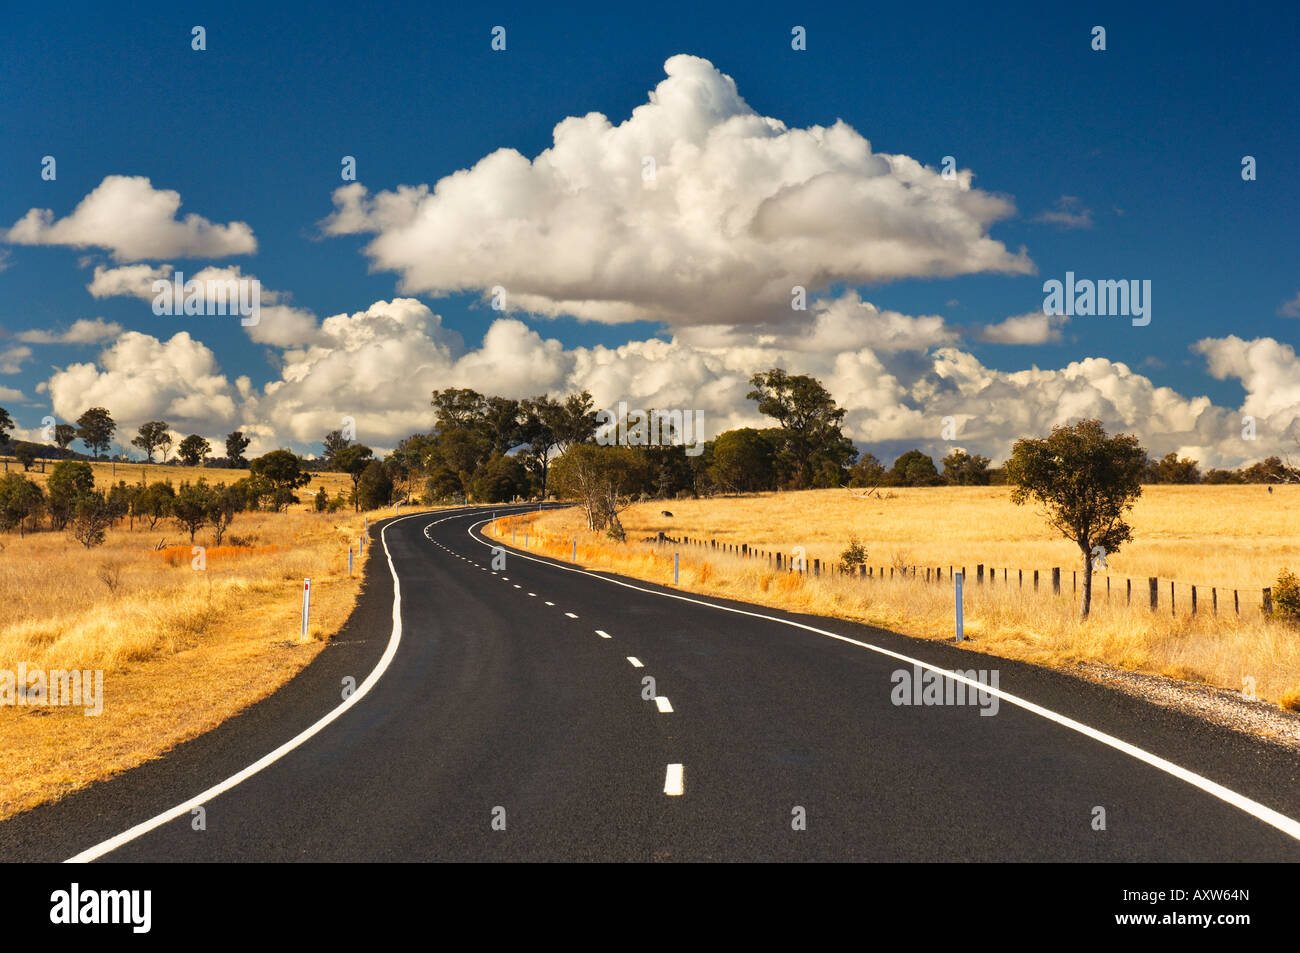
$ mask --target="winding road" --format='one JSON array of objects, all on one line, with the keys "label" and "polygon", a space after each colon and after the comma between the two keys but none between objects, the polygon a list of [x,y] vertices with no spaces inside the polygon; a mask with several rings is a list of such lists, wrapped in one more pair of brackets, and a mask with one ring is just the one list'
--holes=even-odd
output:
[{"label": "winding road", "polygon": [[[354,614],[328,648],[281,690],[219,727],[148,764],[0,824],[0,860],[223,861],[717,861],[721,860],[1162,861],[1300,861],[1300,760],[1283,749],[1060,673],[850,623],[698,596],[509,549],[496,569],[482,508],[406,515],[373,526],[366,585]],[[996,695],[970,696],[965,704],[895,704],[900,681],[949,669],[998,671]]]}]

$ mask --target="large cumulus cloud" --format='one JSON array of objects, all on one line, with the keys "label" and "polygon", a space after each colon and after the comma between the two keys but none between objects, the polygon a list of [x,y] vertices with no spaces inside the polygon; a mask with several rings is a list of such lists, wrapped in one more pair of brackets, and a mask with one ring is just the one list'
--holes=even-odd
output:
[{"label": "large cumulus cloud", "polygon": [[948,178],[906,156],[872,152],[871,143],[844,122],[798,130],[756,113],[741,98],[732,79],[701,58],[678,54],[665,63],[666,79],[618,126],[599,113],[564,119],[554,129],[554,145],[532,160],[505,148],[430,186],[404,187],[371,195],[357,182],[334,193],[335,212],[322,223],[326,234],[374,233],[365,251],[377,268],[398,272],[403,292],[435,294],[503,286],[509,307],[548,315],[569,314],[595,321],[661,320],[675,327],[780,323],[790,320],[792,286],[818,290],[836,282],[860,283],[985,272],[1028,273],[1034,268],[1024,252],[1012,253],[988,235],[989,226],[1015,212],[1008,199],[972,188],[968,169]]}]

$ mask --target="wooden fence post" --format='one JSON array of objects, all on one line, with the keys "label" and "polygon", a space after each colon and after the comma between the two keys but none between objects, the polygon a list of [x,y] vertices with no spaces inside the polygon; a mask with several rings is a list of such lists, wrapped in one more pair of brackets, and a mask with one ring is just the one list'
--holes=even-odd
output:
[{"label": "wooden fence post", "polygon": [[1271,587],[1265,587],[1262,592],[1262,609],[1265,614],[1270,614],[1272,611],[1272,606]]},{"label": "wooden fence post", "polygon": [[1149,590],[1150,610],[1155,611],[1158,606],[1158,579],[1155,577],[1149,577]]},{"label": "wooden fence post", "polygon": [[1036,593],[1039,588],[1039,571],[1034,569],[1033,574],[1033,588]]},{"label": "wooden fence post", "polygon": [[1212,587],[1212,610],[1213,614],[1217,616],[1217,587]]},{"label": "wooden fence post", "polygon": [[983,585],[984,580],[984,564],[977,564],[977,584]]},{"label": "wooden fence post", "polygon": [[1171,580],[1170,586],[1171,596],[1171,615],[1176,613],[1175,596],[1174,589],[1175,583]]},{"label": "wooden fence post", "polygon": [[1061,590],[1060,585],[1060,569],[1058,567],[1052,569],[1052,576],[1053,594],[1059,595]]},{"label": "wooden fence post", "polygon": [[1193,584],[1191,587],[1191,613],[1194,617],[1197,613],[1197,587]]},{"label": "wooden fence post", "polygon": [[1132,581],[1129,577],[1126,581],[1126,605],[1131,605],[1132,589]]}]

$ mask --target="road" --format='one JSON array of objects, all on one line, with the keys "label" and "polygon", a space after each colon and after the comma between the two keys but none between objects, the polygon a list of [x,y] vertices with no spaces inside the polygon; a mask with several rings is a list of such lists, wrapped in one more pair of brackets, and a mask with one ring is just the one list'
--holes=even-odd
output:
[{"label": "road", "polygon": [[[0,825],[0,860],[221,861],[535,861],[904,860],[981,861],[1300,861],[1300,760],[1280,749],[1060,673],[848,623],[697,596],[511,551],[495,572],[482,509],[402,516],[373,528],[366,587],[355,612],[333,643],[281,691],[165,757]],[[911,679],[914,665],[998,671],[997,703],[934,705],[895,705],[899,671]],[[344,703],[342,686],[348,677],[359,687]]]}]

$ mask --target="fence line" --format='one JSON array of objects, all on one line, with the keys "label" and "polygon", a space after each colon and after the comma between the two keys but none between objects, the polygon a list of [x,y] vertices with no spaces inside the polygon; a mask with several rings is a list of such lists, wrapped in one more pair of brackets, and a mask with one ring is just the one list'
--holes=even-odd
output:
[{"label": "fence line", "polygon": [[[659,544],[672,543],[742,558],[763,560],[775,569],[815,576],[846,577],[872,581],[915,579],[941,584],[945,582],[945,566],[883,565],[856,564],[856,570],[845,571],[836,563],[804,558],[800,567],[798,557],[773,550],[762,549],[747,543],[732,543],[684,536],[675,540],[661,532],[652,542]],[[1184,591],[1182,603],[1195,615],[1202,611],[1204,595],[1209,592],[1209,611],[1216,616],[1220,610],[1220,593],[1226,603],[1231,592],[1231,611],[1240,616],[1242,595],[1254,591],[1250,588],[1195,584],[1147,576],[1147,606],[1152,612],[1161,610],[1161,582],[1168,582],[1168,597],[1165,602],[1171,614],[1178,615],[1178,586]],[[1028,580],[1032,592],[1040,592],[1040,571],[976,564],[973,578],[966,567],[951,564],[946,567],[949,585],[955,572],[960,571],[968,585],[1024,589]],[[1092,600],[1109,603],[1122,597],[1125,605],[1134,605],[1134,578],[1093,572]],[[1064,578],[1060,567],[1053,567],[1045,573],[1050,580],[1051,595],[1066,595]],[[1260,610],[1267,615],[1272,609],[1272,586],[1260,589]],[[1078,596],[1081,589],[1080,570],[1070,570],[1069,595]],[[1125,585],[1112,588],[1112,580],[1122,580]],[[1099,583],[1103,578],[1105,582],[1104,590]]]}]

